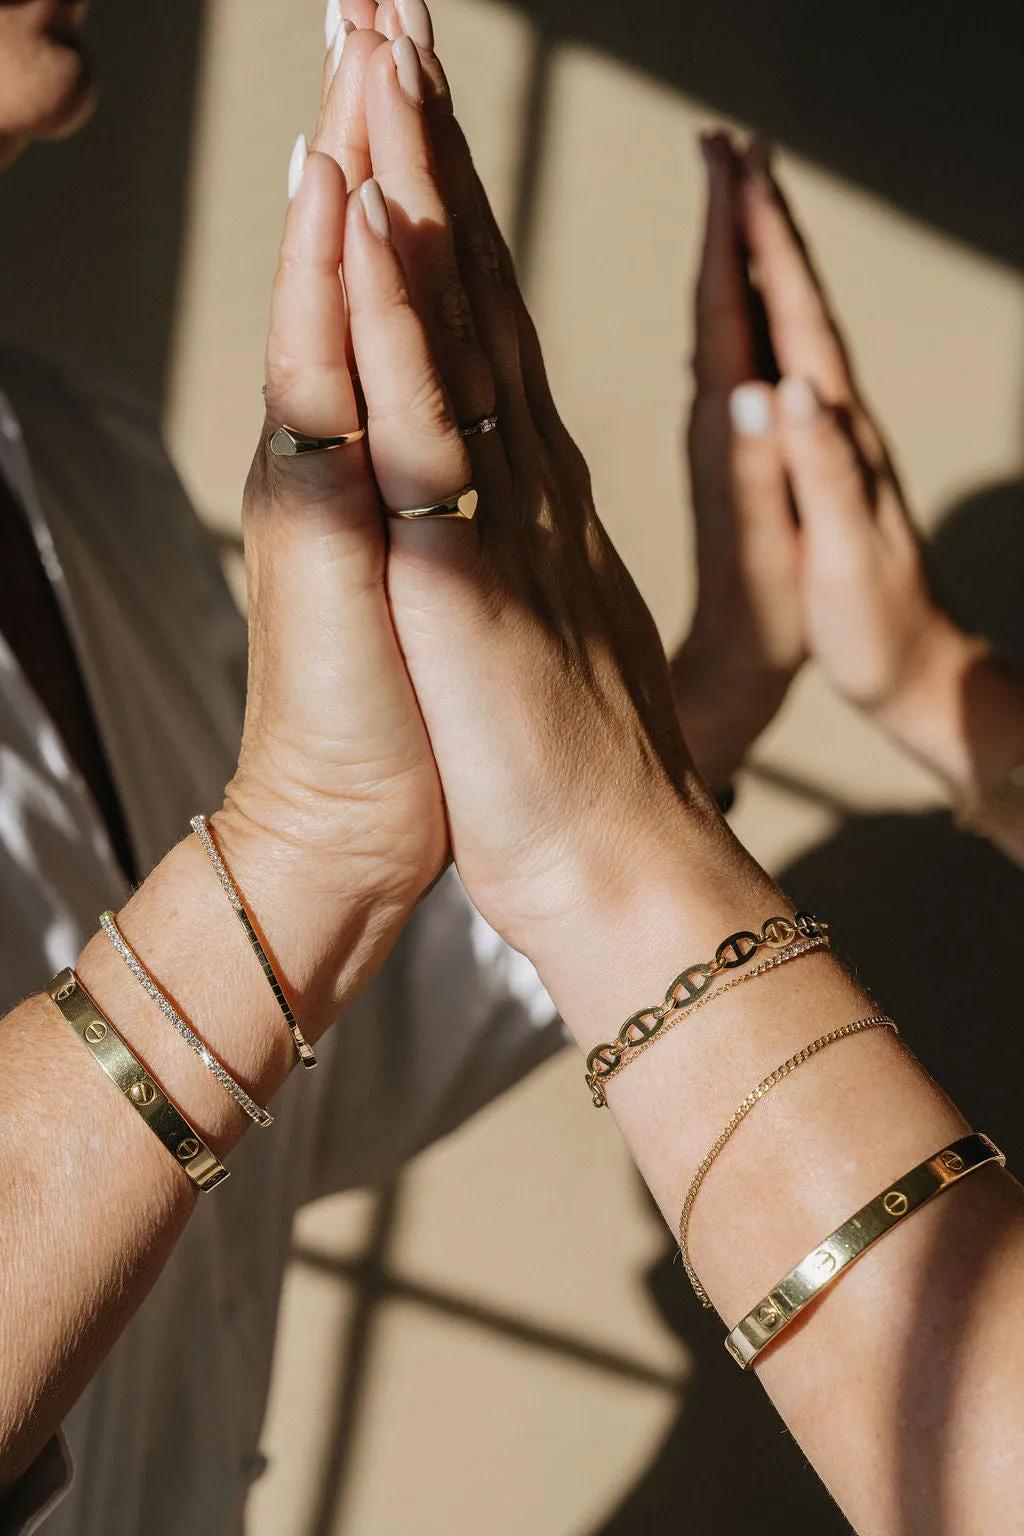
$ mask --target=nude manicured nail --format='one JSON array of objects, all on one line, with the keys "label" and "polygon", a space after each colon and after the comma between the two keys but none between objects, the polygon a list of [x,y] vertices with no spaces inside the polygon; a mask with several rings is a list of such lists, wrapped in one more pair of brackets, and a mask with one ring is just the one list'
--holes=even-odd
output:
[{"label": "nude manicured nail", "polygon": [[735,388],[730,397],[730,415],[735,430],[743,436],[757,438],[765,437],[772,428],[772,414],[770,402],[765,390],[757,385],[747,384]]},{"label": "nude manicured nail", "polygon": [[432,51],[434,41],[431,17],[424,0],[396,0],[396,9],[405,34],[423,49]]},{"label": "nude manicured nail", "polygon": [[391,241],[391,222],[386,200],[376,179],[369,179],[360,186],[360,196],[367,223],[373,234],[383,241]]},{"label": "nude manicured nail", "polygon": [[288,172],[288,196],[290,201],[294,198],[302,183],[307,159],[307,145],[305,135],[300,133],[295,143],[290,160]]},{"label": "nude manicured nail", "polygon": [[329,49],[334,41],[342,20],[341,0],[328,0],[325,19],[326,45]]},{"label": "nude manicured nail", "polygon": [[807,379],[800,377],[790,377],[783,380],[778,387],[778,397],[783,410],[789,422],[797,426],[807,426],[813,424],[822,412],[818,395],[812,383]]},{"label": "nude manicured nail", "polygon": [[348,38],[357,29],[354,23],[345,18],[339,27],[335,40],[332,62],[332,75],[337,73]]},{"label": "nude manicured nail", "polygon": [[423,76],[416,47],[411,38],[406,35],[396,40],[392,47],[398,80],[403,93],[417,106],[422,105],[424,100]]}]

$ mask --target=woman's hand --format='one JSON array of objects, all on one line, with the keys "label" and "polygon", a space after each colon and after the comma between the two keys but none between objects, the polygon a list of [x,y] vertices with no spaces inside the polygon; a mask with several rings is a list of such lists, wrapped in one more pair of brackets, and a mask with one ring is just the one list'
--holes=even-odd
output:
[{"label": "woman's hand", "polygon": [[936,603],[926,577],[920,545],[880,431],[856,383],[846,351],[801,238],[777,188],[763,164],[749,163],[742,187],[743,232],[761,286],[774,350],[785,377],[777,390],[778,439],[800,521],[799,564],[803,624],[810,650],[834,686],[944,780],[951,798],[1014,859],[1024,858],[1019,768],[1024,761],[1024,678],[993,655],[985,640],[962,631]]},{"label": "woman's hand", "polygon": [[[348,357],[348,314],[339,268],[343,253],[347,186],[338,162],[328,154],[311,153],[289,208],[273,300],[266,364],[266,425],[252,466],[245,498],[245,543],[250,602],[250,659],[248,701],[241,760],[218,822],[221,837],[236,845],[257,836],[262,861],[280,850],[280,868],[302,866],[307,914],[323,909],[324,944],[338,908],[358,898],[371,906],[370,928],[393,934],[443,866],[448,847],[442,797],[430,745],[392,623],[385,586],[386,534],[365,443],[303,457],[277,458],[268,450],[272,433],[283,423],[309,434],[335,435],[358,428],[359,415]],[[353,70],[331,90],[329,57],[322,124],[346,112],[340,89],[359,77]],[[383,41],[363,31],[353,56]]]},{"label": "woman's hand", "polygon": [[[800,568],[804,623],[810,649],[836,689],[854,704],[894,724],[915,693],[932,685],[935,670],[949,665],[957,634],[929,591],[918,540],[881,433],[857,386],[846,351],[803,241],[765,164],[753,162],[742,179],[742,232],[758,274],[774,350],[784,380],[778,391],[780,442],[800,519]],[[965,657],[972,643],[960,636]]]},{"label": "woman's hand", "polygon": [[708,174],[707,218],[702,263],[696,293],[695,393],[688,438],[698,564],[698,603],[690,634],[672,662],[672,675],[681,722],[698,766],[714,790],[724,789],[755,739],[773,718],[806,654],[799,586],[799,537],[782,460],[773,391],[766,376],[760,308],[747,273],[747,257],[740,230],[740,201],[745,165],[723,133],[701,141]]},{"label": "woman's hand", "polygon": [[[430,504],[473,483],[481,498],[475,522],[390,521],[389,590],[395,627],[412,677],[444,786],[453,850],[461,874],[481,911],[510,942],[537,958],[554,921],[569,922],[584,888],[614,897],[620,879],[632,887],[637,862],[646,860],[652,876],[670,858],[671,832],[685,806],[704,805],[678,732],[665,659],[653,622],[596,517],[586,468],[554,409],[532,325],[451,108],[439,66],[430,51],[401,34],[393,48],[378,47],[365,64],[365,118],[375,179],[350,196],[344,260],[355,359],[366,402],[370,453],[383,502],[393,511]],[[459,431],[497,413],[498,430],[463,438]]]}]

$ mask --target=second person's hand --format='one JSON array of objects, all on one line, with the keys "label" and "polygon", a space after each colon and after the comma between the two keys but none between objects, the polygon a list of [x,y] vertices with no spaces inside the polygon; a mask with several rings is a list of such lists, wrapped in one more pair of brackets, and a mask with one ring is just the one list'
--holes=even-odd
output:
[{"label": "second person's hand", "polygon": [[[651,890],[680,878],[679,841],[694,819],[712,833],[700,858],[704,877],[712,849],[736,851],[703,793],[679,735],[665,656],[654,623],[596,516],[585,465],[554,408],[536,337],[432,52],[401,34],[392,48],[377,47],[363,72],[368,143],[375,178],[350,197],[344,263],[356,364],[365,396],[371,457],[382,499],[392,514],[447,498],[472,483],[481,498],[475,522],[390,519],[389,591],[395,625],[424,716],[443,784],[455,861],[477,906],[503,936],[537,962],[546,980],[568,927],[601,902],[610,911],[634,899],[641,867]],[[496,414],[498,430],[461,435]]]}]

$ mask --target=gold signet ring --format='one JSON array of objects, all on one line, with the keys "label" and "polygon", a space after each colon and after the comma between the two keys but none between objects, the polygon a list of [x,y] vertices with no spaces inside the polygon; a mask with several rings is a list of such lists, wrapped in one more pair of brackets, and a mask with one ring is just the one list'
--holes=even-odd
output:
[{"label": "gold signet ring", "polygon": [[399,510],[388,509],[388,516],[405,520],[434,519],[456,519],[471,520],[477,511],[478,503],[478,494],[472,487],[468,487],[442,501],[422,507]]},{"label": "gold signet ring", "polygon": [[270,440],[270,450],[276,457],[289,457],[306,454],[330,451],[348,446],[362,440],[365,436],[365,430],[361,428],[351,432],[332,437],[316,437],[301,433],[285,424],[275,431]]}]

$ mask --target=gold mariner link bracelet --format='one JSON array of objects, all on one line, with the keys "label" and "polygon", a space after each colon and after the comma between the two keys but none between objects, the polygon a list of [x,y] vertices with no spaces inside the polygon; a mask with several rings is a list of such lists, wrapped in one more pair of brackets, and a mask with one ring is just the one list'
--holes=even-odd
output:
[{"label": "gold mariner link bracelet", "polygon": [[[683,970],[672,983],[660,1005],[641,1010],[627,1019],[612,1042],[596,1046],[586,1057],[586,1081],[597,1109],[607,1104],[605,1086],[686,1014],[737,986],[808,952],[829,948],[828,925],[807,912],[799,912],[791,918],[782,916],[769,917],[758,933],[740,929],[723,940],[711,961],[694,963]],[[712,992],[716,977],[745,965],[764,949],[775,950],[775,956]]]}]

